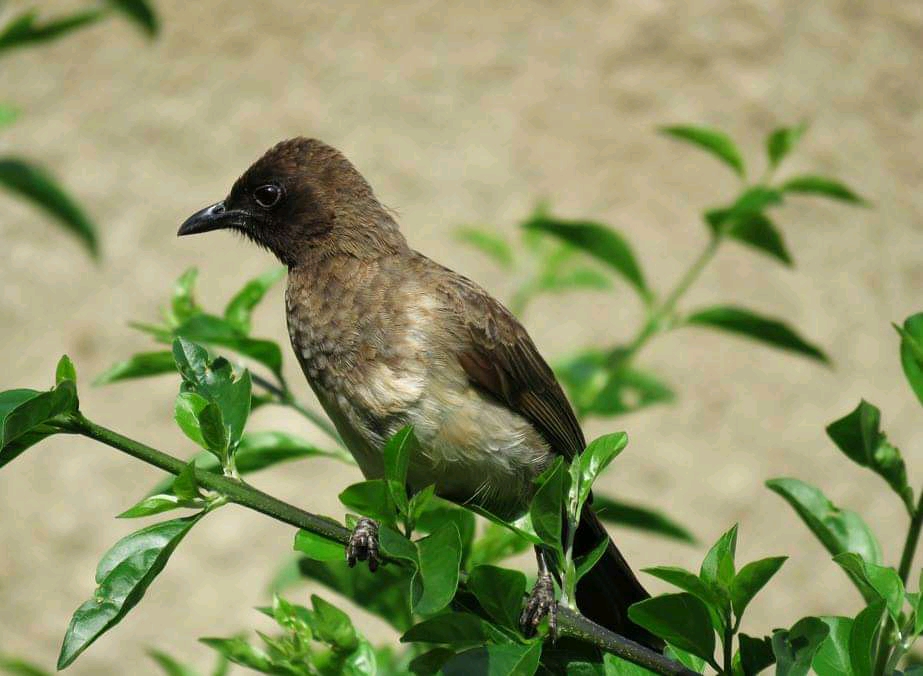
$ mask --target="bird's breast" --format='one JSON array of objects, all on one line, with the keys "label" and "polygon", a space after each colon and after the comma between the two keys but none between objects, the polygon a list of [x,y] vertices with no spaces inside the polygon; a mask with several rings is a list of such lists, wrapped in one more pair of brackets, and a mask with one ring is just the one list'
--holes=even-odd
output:
[{"label": "bird's breast", "polygon": [[445,332],[439,304],[434,297],[412,287],[385,308],[348,311],[333,309],[322,299],[287,294],[289,329],[293,347],[306,377],[367,478],[384,476],[382,448],[387,439],[407,424],[412,425],[421,449],[411,460],[408,481],[415,490],[435,483],[439,495],[458,502],[471,501],[504,516],[523,510],[532,492],[532,479],[544,468],[551,457],[546,443],[528,421],[472,386],[455,355],[457,337]]}]

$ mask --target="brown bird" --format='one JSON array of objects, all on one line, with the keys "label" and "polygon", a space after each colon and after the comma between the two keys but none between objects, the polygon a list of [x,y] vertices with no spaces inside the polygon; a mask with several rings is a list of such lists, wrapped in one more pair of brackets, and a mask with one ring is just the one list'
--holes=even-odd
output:
[{"label": "brown bird", "polygon": [[[461,504],[474,504],[501,517],[512,518],[526,512],[535,489],[533,481],[559,453],[569,460],[586,447],[583,433],[561,387],[524,328],[508,310],[475,283],[411,249],[388,211],[380,204],[366,180],[339,151],[314,139],[296,138],[275,145],[237,180],[226,198],[192,215],[179,229],[179,236],[226,228],[238,231],[276,255],[288,267],[287,318],[292,347],[312,388],[367,479],[384,476],[382,448],[388,438],[409,423],[420,443],[420,453],[411,459],[407,482],[414,491],[435,483],[437,495]],[[649,597],[611,540],[605,555],[577,586],[577,604],[583,614],[610,629],[660,650],[660,642],[626,618],[629,605]],[[541,548],[537,548],[539,576],[522,615],[523,629],[531,632],[555,608],[552,575]],[[363,519],[348,548],[349,563],[368,559],[373,570],[377,563],[377,525]],[[588,504],[575,535],[575,556],[586,554],[608,534]]]}]

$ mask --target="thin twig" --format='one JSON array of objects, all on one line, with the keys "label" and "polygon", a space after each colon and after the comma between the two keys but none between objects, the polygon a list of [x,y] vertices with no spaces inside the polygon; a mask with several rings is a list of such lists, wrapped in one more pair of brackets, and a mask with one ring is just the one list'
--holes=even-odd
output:
[{"label": "thin twig", "polygon": [[[196,481],[202,486],[226,496],[228,500],[290,525],[306,530],[345,545],[350,537],[350,531],[332,520],[308,512],[284,502],[241,481],[195,469]],[[558,630],[562,634],[586,641],[631,662],[645,667],[658,674],[690,676],[695,673],[677,662],[600,626],[567,607],[558,604]],[[90,421],[81,414],[71,414],[60,426],[62,430],[82,434],[177,476],[188,465],[184,461]]]},{"label": "thin twig", "polygon": [[337,443],[344,447],[342,439],[334,427],[326,418],[306,407],[295,399],[289,391],[280,387],[268,380],[251,371],[251,379],[252,383],[264,389],[278,399],[280,404],[291,408],[295,410],[311,422]]}]

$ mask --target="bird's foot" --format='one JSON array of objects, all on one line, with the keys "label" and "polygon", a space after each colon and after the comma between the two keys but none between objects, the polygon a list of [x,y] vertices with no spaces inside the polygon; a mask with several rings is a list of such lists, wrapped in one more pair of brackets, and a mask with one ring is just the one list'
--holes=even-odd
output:
[{"label": "bird's foot", "polygon": [[541,572],[528,598],[524,609],[520,617],[520,625],[524,634],[528,637],[535,635],[539,624],[547,616],[549,620],[549,630],[552,637],[557,636],[557,606],[553,580],[551,574],[547,572]]},{"label": "bird's foot", "polygon": [[379,526],[373,519],[362,517],[357,522],[346,547],[346,556],[349,567],[354,567],[357,561],[368,561],[369,570],[373,572],[377,569],[381,561],[379,553]]}]

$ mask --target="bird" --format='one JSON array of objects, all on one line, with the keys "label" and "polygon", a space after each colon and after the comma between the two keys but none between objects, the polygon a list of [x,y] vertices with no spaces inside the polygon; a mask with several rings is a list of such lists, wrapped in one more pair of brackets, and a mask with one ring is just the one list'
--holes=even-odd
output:
[{"label": "bird", "polygon": [[[508,520],[527,512],[538,476],[560,455],[569,461],[586,448],[585,437],[565,393],[524,327],[502,304],[474,282],[410,248],[390,210],[381,204],[367,180],[341,152],[320,140],[298,136],[273,145],[236,180],[225,198],[194,213],[179,227],[179,237],[221,229],[235,231],[275,255],[288,269],[285,305],[291,345],[307,381],[366,478],[384,477],[383,446],[392,435],[410,424],[417,441],[406,479],[412,491],[435,485],[436,494],[455,503],[473,505]],[[650,597],[588,503],[574,535],[574,555],[586,555],[605,538],[609,541],[600,560],[578,583],[575,602],[583,615],[609,629],[658,651],[662,642],[629,619],[628,607]],[[554,572],[544,548],[536,547],[538,574],[521,616],[522,630],[531,635],[546,615],[555,631]],[[350,565],[366,559],[373,571],[378,564],[377,523],[361,518],[345,550]]]}]

